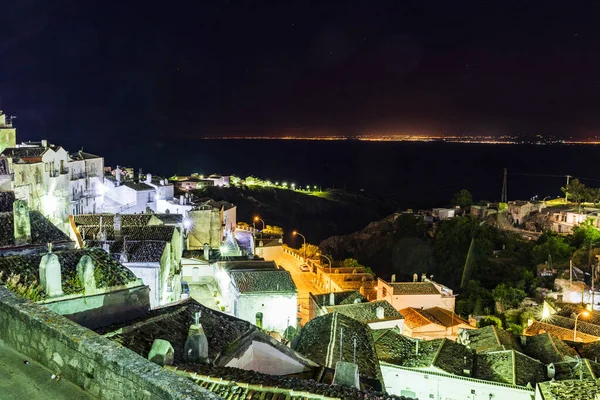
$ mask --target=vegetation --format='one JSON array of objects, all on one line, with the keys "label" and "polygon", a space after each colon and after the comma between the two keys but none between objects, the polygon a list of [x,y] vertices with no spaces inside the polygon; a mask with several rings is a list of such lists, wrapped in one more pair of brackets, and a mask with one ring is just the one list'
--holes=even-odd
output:
[{"label": "vegetation", "polygon": [[463,189],[458,192],[454,194],[454,196],[452,200],[452,205],[454,206],[458,206],[463,209],[470,207],[473,203],[473,199],[471,194],[468,190],[464,189]]},{"label": "vegetation", "polygon": [[0,283],[5,284],[7,288],[16,294],[20,296],[28,299],[35,302],[41,300],[45,297],[43,289],[40,284],[36,281],[28,283],[24,282],[19,274],[14,274],[14,273],[3,279],[4,272],[0,271]]}]

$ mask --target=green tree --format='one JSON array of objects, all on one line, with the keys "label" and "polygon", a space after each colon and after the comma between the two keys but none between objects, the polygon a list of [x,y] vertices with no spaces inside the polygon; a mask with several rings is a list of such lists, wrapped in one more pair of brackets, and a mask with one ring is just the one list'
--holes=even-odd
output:
[{"label": "green tree", "polygon": [[415,237],[405,237],[396,242],[392,250],[392,268],[395,273],[405,277],[411,276],[416,272],[419,276],[423,273],[429,273],[433,265],[433,259],[431,246],[423,240]]},{"label": "green tree", "polygon": [[549,260],[554,264],[559,264],[567,262],[570,258],[574,251],[574,249],[570,245],[565,237],[550,233],[542,235],[538,241],[543,243],[538,244],[533,248],[532,253],[533,260],[535,265],[542,264]]},{"label": "green tree", "polygon": [[479,321],[478,326],[480,328],[487,326],[493,325],[501,329],[502,329],[502,323],[501,319],[495,316],[487,316],[486,317]]},{"label": "green tree", "polygon": [[506,283],[502,283],[492,290],[492,294],[495,301],[499,302],[503,309],[505,310],[513,307],[517,307],[526,296],[526,292],[523,290],[512,286]]},{"label": "green tree", "polygon": [[587,220],[582,223],[578,225],[573,228],[573,239],[572,244],[576,247],[588,246],[590,243],[594,244],[600,243],[600,232],[593,224],[591,220]]},{"label": "green tree", "polygon": [[452,204],[454,206],[458,206],[463,209],[470,207],[473,203],[473,199],[471,194],[468,190],[464,189],[463,189],[453,195]]},{"label": "green tree", "polygon": [[564,193],[567,198],[574,202],[578,203],[578,206],[584,200],[587,194],[585,185],[577,179],[572,179],[569,184],[564,187],[561,187],[561,191]]}]

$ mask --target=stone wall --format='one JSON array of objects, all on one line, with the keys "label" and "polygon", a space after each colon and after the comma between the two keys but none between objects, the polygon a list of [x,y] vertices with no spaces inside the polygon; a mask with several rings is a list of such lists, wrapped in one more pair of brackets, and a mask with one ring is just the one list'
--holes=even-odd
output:
[{"label": "stone wall", "polygon": [[0,285],[0,340],[9,346],[46,366],[51,370],[102,399],[155,400],[162,399],[219,399],[219,397],[184,379],[148,361],[131,351],[39,305],[18,297]]}]

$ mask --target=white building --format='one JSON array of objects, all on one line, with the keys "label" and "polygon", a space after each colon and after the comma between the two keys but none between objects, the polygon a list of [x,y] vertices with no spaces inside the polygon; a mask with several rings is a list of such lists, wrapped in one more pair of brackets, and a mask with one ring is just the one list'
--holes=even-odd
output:
[{"label": "white building", "polygon": [[423,308],[429,308],[438,307],[453,311],[455,306],[455,297],[452,290],[438,283],[426,279],[422,282],[386,282],[378,277],[377,296],[377,300],[387,300],[391,305],[399,311],[408,307]]},{"label": "white building", "polygon": [[451,208],[432,208],[432,213],[435,218],[439,218],[441,220],[450,219],[454,217],[455,215],[455,209]]}]

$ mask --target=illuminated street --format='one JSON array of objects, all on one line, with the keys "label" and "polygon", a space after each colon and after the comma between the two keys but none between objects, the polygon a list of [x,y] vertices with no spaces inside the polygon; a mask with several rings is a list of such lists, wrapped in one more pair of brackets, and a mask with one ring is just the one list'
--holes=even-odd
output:
[{"label": "illuminated street", "polygon": [[313,281],[316,275],[311,272],[304,272],[300,270],[301,263],[293,257],[283,252],[272,260],[278,265],[279,265],[290,272],[298,290],[298,302],[301,310],[300,312],[303,326],[308,320],[308,303],[309,291],[315,294],[324,292],[317,287]]}]

